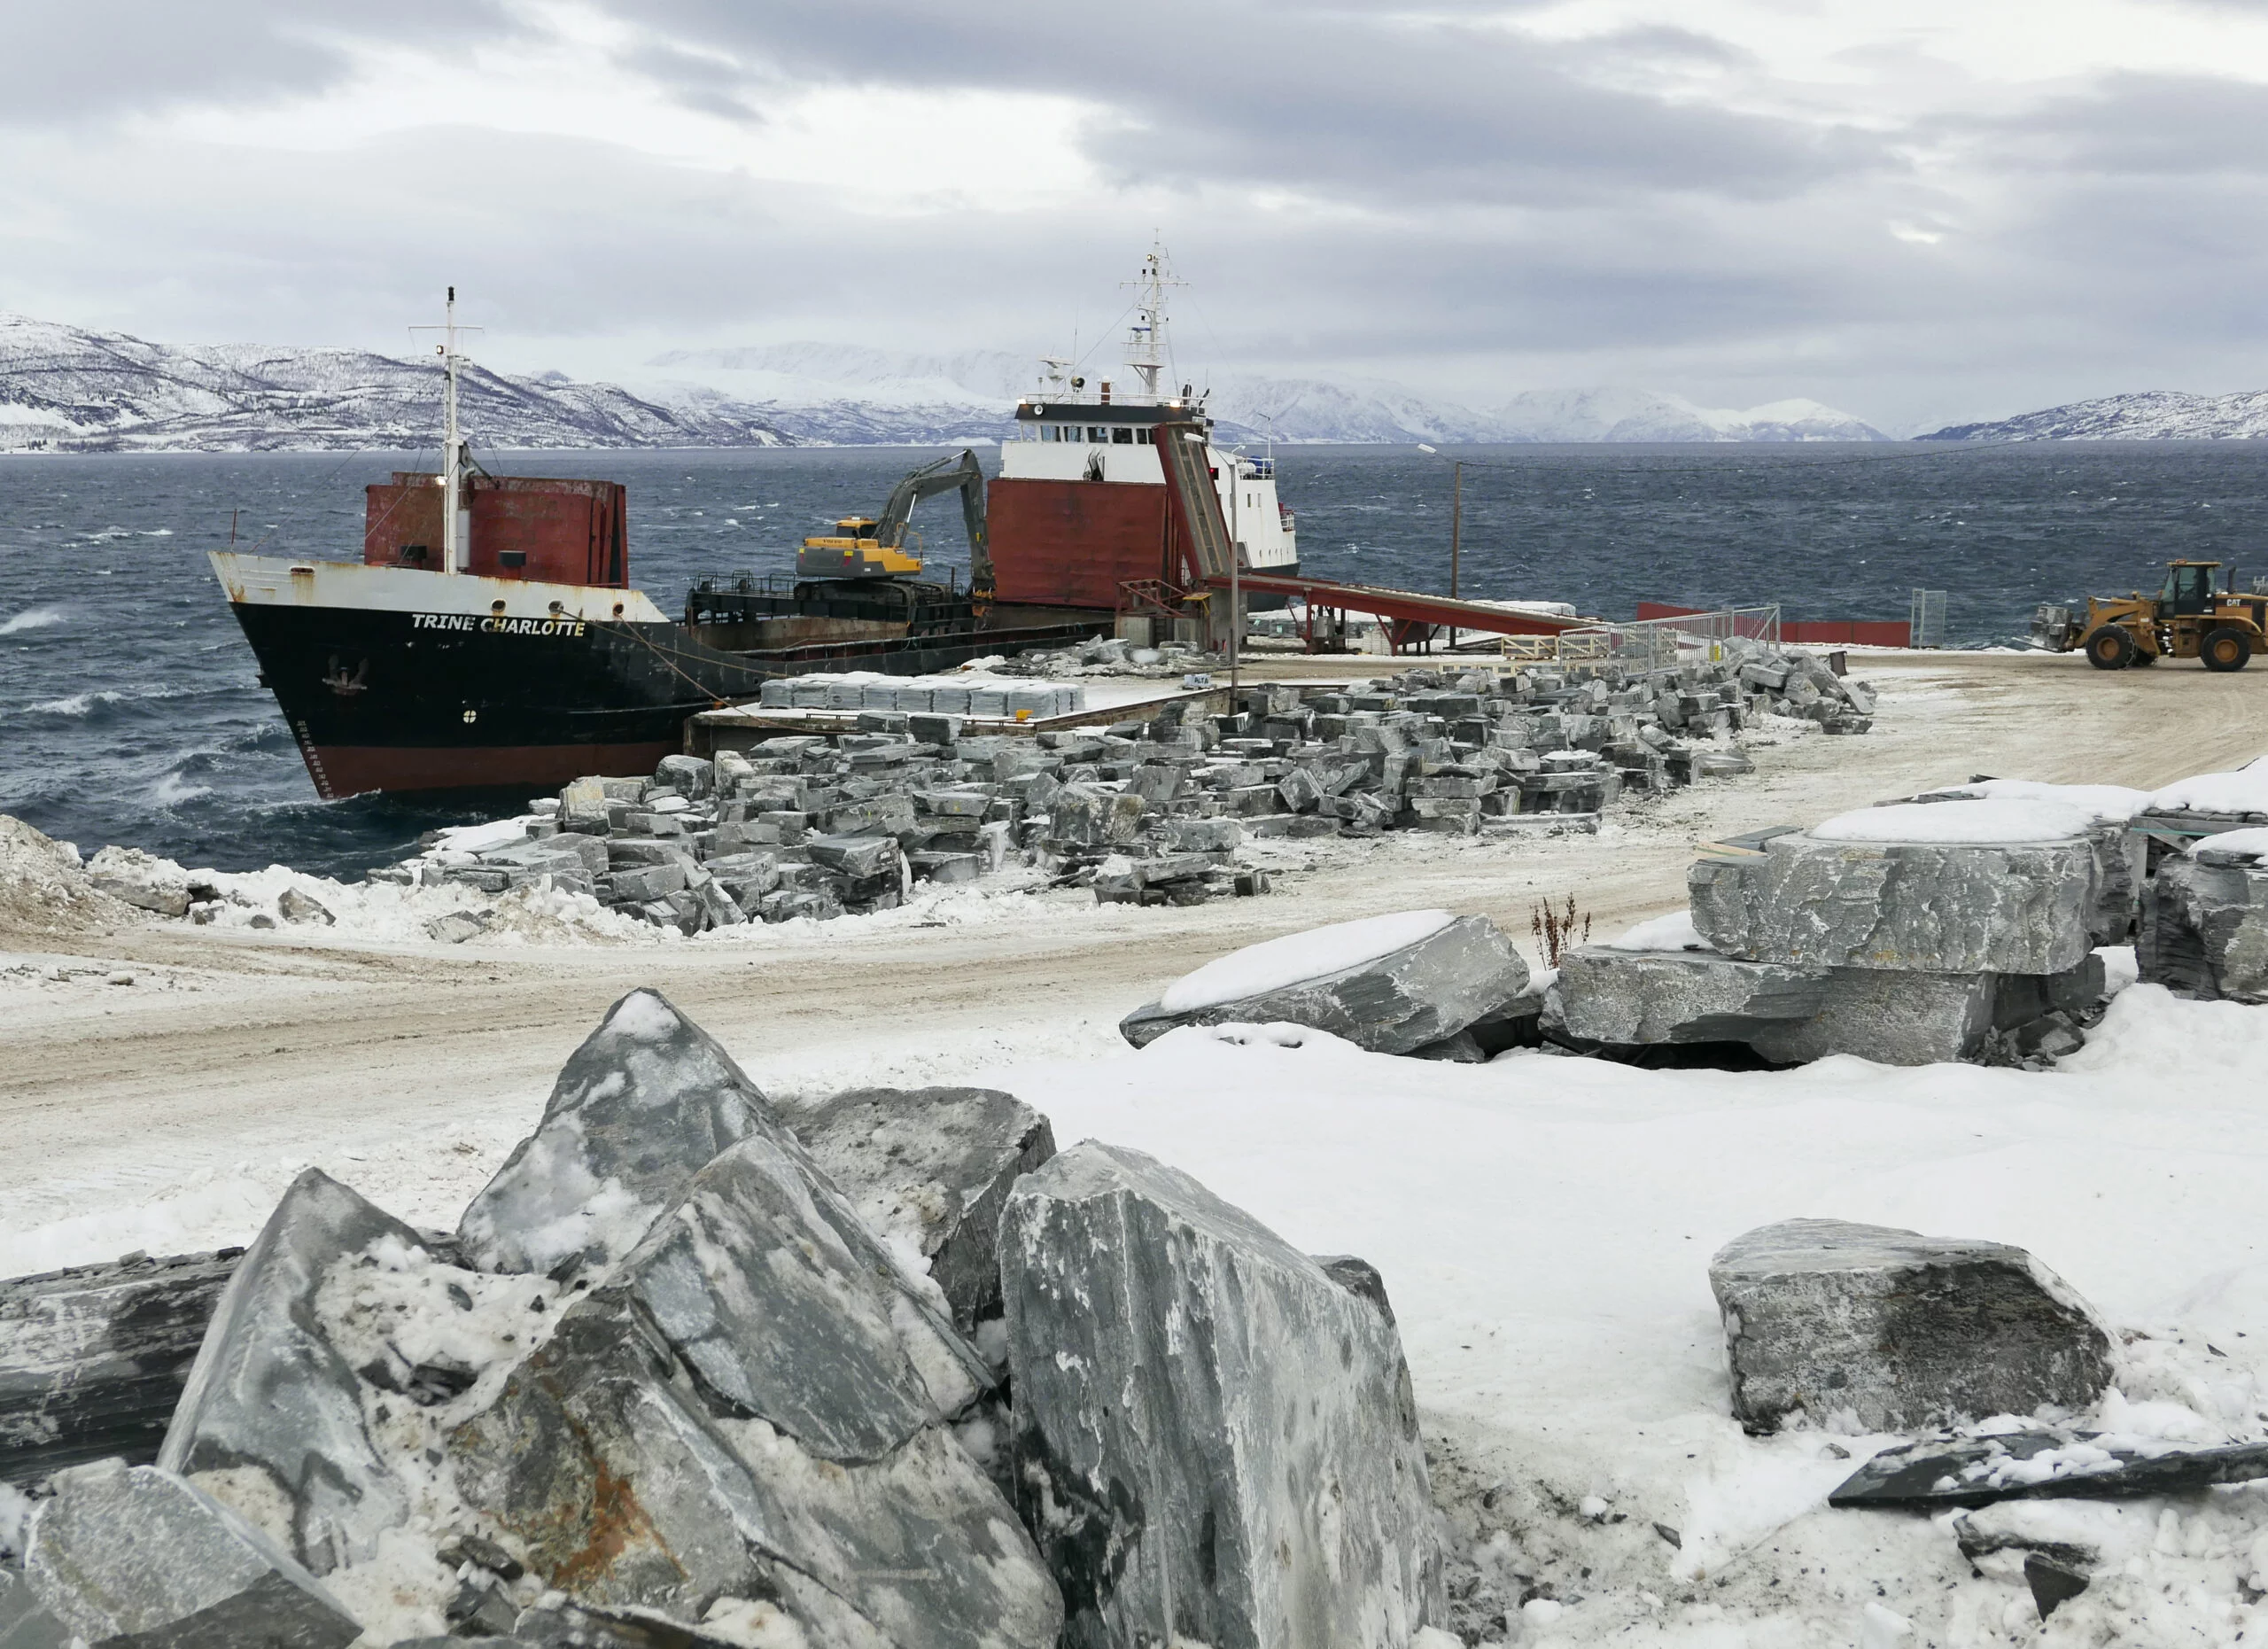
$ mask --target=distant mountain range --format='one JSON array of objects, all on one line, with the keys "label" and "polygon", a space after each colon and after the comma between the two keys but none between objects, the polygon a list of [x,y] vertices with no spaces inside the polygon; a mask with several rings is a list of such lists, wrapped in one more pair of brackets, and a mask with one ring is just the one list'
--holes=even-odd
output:
[{"label": "distant mountain range", "polygon": [[[1012,432],[1017,399],[1039,389],[1037,362],[1000,350],[927,355],[816,342],[667,354],[648,364],[652,379],[632,387],[574,381],[559,373],[517,377],[471,366],[462,377],[463,424],[479,446],[498,449],[832,445],[923,445],[997,440]],[[0,450],[344,450],[437,447],[440,394],[437,363],[350,349],[214,346],[181,347],[0,313]],[[1744,411],[1704,408],[1675,395],[1637,388],[1533,392],[1483,412],[1388,384],[1235,374],[1199,385],[1223,434],[1232,440],[1317,443],[1883,440],[1888,438],[1857,418],[1809,401],[1783,401]],[[1111,369],[1089,369],[1091,394]]]},{"label": "distant mountain range", "polygon": [[[1197,384],[1222,432],[1232,439],[1309,443],[1883,440],[1889,438],[1855,417],[1809,401],[1789,401],[1743,411],[1704,408],[1675,395],[1640,388],[1531,392],[1493,411],[1479,410],[1382,381],[1340,381],[1239,373],[1216,376]],[[680,382],[658,393],[676,405],[688,380],[736,404],[757,408],[798,439],[843,442],[998,439],[1011,431],[1015,401],[1041,390],[1036,361],[1001,350],[928,355],[814,343],[668,353],[649,362],[649,369]],[[1089,394],[1115,375],[1122,393],[1132,378],[1107,366],[1084,368]]]},{"label": "distant mountain range", "polygon": [[1992,442],[2085,439],[2252,439],[2268,436],[2268,392],[2243,392],[2214,397],[2162,391],[2115,395],[2055,407],[1997,421],[1952,425],[1919,437],[1922,440]]},{"label": "distant mountain range", "polygon": [[[432,360],[405,360],[358,350],[219,346],[183,348],[0,313],[0,450],[345,450],[439,447],[439,368]],[[481,444],[499,447],[559,448],[781,445],[788,439],[758,415],[718,401],[669,407],[608,385],[575,383],[556,373],[535,378],[509,377],[475,366],[460,376],[462,418]]]}]

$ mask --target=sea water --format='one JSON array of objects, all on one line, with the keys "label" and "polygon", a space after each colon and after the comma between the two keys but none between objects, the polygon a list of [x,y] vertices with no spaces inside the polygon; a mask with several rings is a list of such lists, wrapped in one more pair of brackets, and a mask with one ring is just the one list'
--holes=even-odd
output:
[{"label": "sea water", "polygon": [[[1430,455],[1407,447],[1279,447],[1276,454],[1281,498],[1296,511],[1302,565],[1318,575],[1438,592],[1449,588],[1454,459],[1463,458],[1460,592],[1469,596],[1568,600],[1587,614],[1627,618],[1641,599],[1703,606],[1780,602],[1787,618],[1904,619],[1915,587],[1946,590],[1947,640],[1978,646],[2020,636],[2037,602],[2154,585],[2165,558],[2198,556],[2268,573],[2268,446],[2235,443],[1470,447]],[[423,804],[372,797],[321,804],[204,556],[229,544],[268,556],[358,556],[365,486],[431,456],[383,454],[0,456],[0,808],[87,850],[119,842],[198,865],[238,870],[278,862],[346,877],[404,853],[420,831],[517,805],[517,794]],[[847,514],[876,512],[896,478],[932,455],[905,448],[480,455],[498,472],[613,478],[628,486],[633,579],[670,612],[696,574],[788,572],[798,541]],[[939,497],[914,517],[933,567],[967,565],[955,502]]]}]

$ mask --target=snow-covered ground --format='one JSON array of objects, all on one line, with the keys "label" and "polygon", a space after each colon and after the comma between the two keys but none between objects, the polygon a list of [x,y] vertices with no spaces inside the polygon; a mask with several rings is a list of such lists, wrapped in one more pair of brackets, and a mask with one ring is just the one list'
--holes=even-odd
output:
[{"label": "snow-covered ground", "polygon": [[[1798,1215],[1873,1222],[2026,1246],[2102,1310],[2124,1341],[2117,1390],[2093,1421],[2124,1432],[2211,1442],[2268,1435],[2262,1354],[2268,1353],[2268,1112],[2256,1100],[2268,1009],[2178,1000],[2155,986],[2130,985],[2084,1051],[2046,1074],[1953,1065],[1901,1070],[1838,1058],[1784,1073],[1657,1072],[1527,1052],[1473,1068],[1372,1054],[1291,1026],[1183,1029],[1139,1052],[1060,1029],[1008,1049],[875,1047],[871,1057],[793,1069],[749,1045],[733,1050],[775,1093],[859,1082],[971,1081],[1013,1091],[1052,1116],[1060,1142],[1106,1139],[1171,1161],[1313,1252],[1359,1254],[1382,1269],[1401,1325],[1440,1482],[1488,1615],[1465,1620],[1475,1642],[1795,1645],[1860,1643],[1868,1606],[1914,1622],[1910,1640],[1877,1618],[1870,1643],[2236,1643],[2268,1558],[2268,1490],[2233,1488],[2190,1500],[2035,1507],[1991,1516],[2050,1521],[2104,1553],[2114,1572],[2042,1629],[2014,1570],[1973,1575],[1946,1522],[1899,1513],[1826,1511],[1823,1497],[1879,1440],[1806,1432],[1753,1440],[1731,1421],[1707,1257],[1744,1229]],[[247,1238],[299,1161],[279,1159],[138,1203],[136,1196],[9,1242],[85,1258],[147,1239],[180,1248]],[[532,1119],[485,1118],[323,1164],[383,1205],[446,1224]],[[2116,978],[2132,980],[2131,955],[2110,953]]]}]

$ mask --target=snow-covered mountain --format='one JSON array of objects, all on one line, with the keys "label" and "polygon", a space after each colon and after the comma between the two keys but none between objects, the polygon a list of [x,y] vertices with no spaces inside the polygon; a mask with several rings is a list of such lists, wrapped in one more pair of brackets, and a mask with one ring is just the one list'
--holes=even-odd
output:
[{"label": "snow-covered mountain", "polygon": [[2020,441],[2061,439],[2250,439],[2268,436],[2268,390],[2210,396],[2161,391],[2114,395],[2035,411],[2003,420],[1949,426],[1915,439],[1952,441]]},{"label": "snow-covered mountain", "polygon": [[1527,392],[1498,410],[1497,416],[1523,439],[1548,442],[1879,441],[1891,439],[1858,418],[1808,399],[1784,400],[1743,410],[1705,408],[1675,394],[1635,387]]},{"label": "snow-covered mountain", "polygon": [[[439,446],[441,390],[438,363],[349,349],[301,349],[231,346],[180,348],[0,313],[0,450],[344,450]],[[574,382],[558,374],[512,378],[475,366],[460,376],[462,420],[478,445],[498,449],[779,445],[784,437],[761,417],[719,397],[665,407],[610,385]]]},{"label": "snow-covered mountain", "polygon": [[[558,373],[517,378],[471,366],[462,379],[464,424],[480,446],[501,449],[828,444],[927,445],[997,440],[1013,432],[1016,399],[1040,388],[1037,362],[1003,350],[924,354],[808,342],[666,354],[649,364],[651,379],[631,387],[574,381]],[[350,349],[162,346],[135,338],[0,314],[0,450],[343,450],[428,447],[438,442],[440,389],[436,362]],[[1741,410],[1707,408],[1663,392],[1622,389],[1533,392],[1491,413],[1377,380],[1330,380],[1237,372],[1197,385],[1226,439],[1301,443],[1884,439],[1861,421],[1805,400]],[[1114,369],[1088,368],[1090,394]]]},{"label": "snow-covered mountain", "polygon": [[[1530,392],[1492,413],[1432,397],[1382,379],[1335,380],[1226,372],[1199,383],[1223,434],[1231,439],[1309,443],[1595,441],[1876,440],[1889,439],[1857,418],[1809,401],[1784,401],[1744,411],[1704,408],[1676,395],[1639,388]],[[671,353],[649,363],[659,379],[641,392],[673,406],[703,393],[721,395],[756,409],[800,441],[918,442],[998,439],[1011,431],[1015,400],[1041,388],[1037,361],[999,350],[935,356],[812,342]],[[1088,393],[1108,377],[1132,378],[1107,366],[1090,366]]]}]

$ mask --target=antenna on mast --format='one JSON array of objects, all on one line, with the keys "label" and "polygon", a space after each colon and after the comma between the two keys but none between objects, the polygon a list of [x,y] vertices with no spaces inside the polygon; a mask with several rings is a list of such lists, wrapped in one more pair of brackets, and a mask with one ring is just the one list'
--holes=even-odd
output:
[{"label": "antenna on mast", "polygon": [[465,520],[462,502],[463,475],[469,464],[467,447],[458,424],[458,376],[462,356],[456,345],[460,332],[478,332],[481,328],[460,328],[454,321],[455,290],[453,284],[447,287],[444,325],[412,327],[412,332],[438,331],[443,334],[436,350],[442,362],[444,377],[444,432],[440,484],[443,489],[441,572],[451,575],[462,572],[469,552],[469,522]]},{"label": "antenna on mast", "polygon": [[1126,340],[1125,363],[1138,376],[1146,397],[1153,403],[1160,400],[1159,377],[1169,362],[1170,348],[1166,307],[1166,290],[1186,284],[1172,276],[1169,256],[1161,238],[1153,240],[1153,249],[1146,257],[1138,279],[1124,284],[1136,289],[1135,315]]}]

